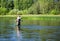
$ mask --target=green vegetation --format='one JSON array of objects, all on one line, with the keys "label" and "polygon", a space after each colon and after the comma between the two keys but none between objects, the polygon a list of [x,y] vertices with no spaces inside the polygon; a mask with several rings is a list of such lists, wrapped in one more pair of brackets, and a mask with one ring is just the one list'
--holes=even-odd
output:
[{"label": "green vegetation", "polygon": [[49,14],[53,15],[57,15],[60,14],[60,0],[0,0],[0,15],[13,15],[20,14],[24,15],[29,14],[46,14],[51,15]]}]

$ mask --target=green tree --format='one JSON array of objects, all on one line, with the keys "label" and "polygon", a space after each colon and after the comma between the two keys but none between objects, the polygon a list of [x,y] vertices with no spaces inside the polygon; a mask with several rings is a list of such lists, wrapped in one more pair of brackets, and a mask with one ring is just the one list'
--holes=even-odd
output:
[{"label": "green tree", "polygon": [[17,7],[19,7],[18,3],[20,3],[18,1],[20,0],[14,0],[14,9],[20,9]]}]

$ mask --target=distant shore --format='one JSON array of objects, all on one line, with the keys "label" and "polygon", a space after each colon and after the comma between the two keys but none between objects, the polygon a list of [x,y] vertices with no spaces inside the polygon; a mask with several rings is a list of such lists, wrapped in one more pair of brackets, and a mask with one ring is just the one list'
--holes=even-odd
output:
[{"label": "distant shore", "polygon": [[[21,17],[60,17],[60,15],[21,15]],[[17,17],[17,15],[0,15],[0,17]]]}]

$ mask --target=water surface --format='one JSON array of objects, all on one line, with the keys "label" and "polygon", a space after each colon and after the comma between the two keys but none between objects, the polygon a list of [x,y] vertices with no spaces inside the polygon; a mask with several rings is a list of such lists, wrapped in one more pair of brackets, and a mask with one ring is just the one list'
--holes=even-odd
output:
[{"label": "water surface", "polygon": [[[21,26],[21,31],[17,31],[17,29],[15,28],[17,28],[15,20],[17,18],[9,18],[5,17],[7,18],[1,17],[0,18],[0,41],[60,41],[60,25],[59,27],[60,24],[59,23],[60,21],[55,21],[57,20],[53,21],[48,21],[34,20],[30,21],[32,20],[28,20],[22,21]],[[50,23],[51,23],[51,24],[50,25]],[[53,25],[52,26],[52,24],[53,24]],[[43,26],[42,27],[42,25],[43,25]],[[45,27],[45,25],[46,25],[46,26]],[[57,26],[54,26],[55,25]],[[17,33],[18,32],[20,33]]]}]

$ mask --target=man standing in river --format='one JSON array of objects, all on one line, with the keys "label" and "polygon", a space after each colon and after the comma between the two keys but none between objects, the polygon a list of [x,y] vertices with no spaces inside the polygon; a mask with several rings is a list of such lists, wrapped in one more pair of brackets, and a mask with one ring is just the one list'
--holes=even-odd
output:
[{"label": "man standing in river", "polygon": [[17,23],[18,29],[20,32],[21,20],[21,16],[19,14],[17,17]]}]

